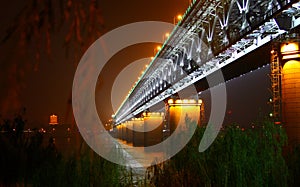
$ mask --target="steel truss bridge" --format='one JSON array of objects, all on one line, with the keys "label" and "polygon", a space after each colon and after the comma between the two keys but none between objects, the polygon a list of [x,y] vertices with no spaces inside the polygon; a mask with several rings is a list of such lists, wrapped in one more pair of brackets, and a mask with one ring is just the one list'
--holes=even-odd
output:
[{"label": "steel truss bridge", "polygon": [[218,70],[266,44],[281,35],[296,27],[300,24],[300,4],[299,0],[194,0],[184,15],[183,19],[178,23],[160,50],[153,59],[148,67],[119,108],[114,117],[115,123],[119,124],[133,117],[161,101],[169,97],[190,85],[208,76]]}]

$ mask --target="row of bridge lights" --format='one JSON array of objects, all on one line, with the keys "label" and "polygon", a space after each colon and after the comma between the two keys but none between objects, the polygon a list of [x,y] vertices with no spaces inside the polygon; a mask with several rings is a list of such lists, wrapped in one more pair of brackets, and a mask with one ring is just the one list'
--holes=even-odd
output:
[{"label": "row of bridge lights", "polygon": [[[149,66],[149,64],[145,65],[145,70],[141,71],[141,75],[139,76],[137,81],[134,83],[132,87],[129,91],[123,102],[124,104],[124,101],[128,98],[130,94],[134,89],[140,79],[146,71]],[[179,14],[173,18],[173,24],[175,25],[179,23],[183,18],[182,14]],[[154,56],[156,56],[156,55],[162,48],[161,44],[160,46],[159,44],[158,47],[157,45],[155,49],[154,47]],[[168,32],[166,32],[163,36],[163,42],[164,42],[170,37],[170,33]],[[150,64],[153,61],[154,57],[151,57]]]},{"label": "row of bridge lights", "polygon": [[[189,105],[187,106],[194,105],[202,105],[203,102],[202,99],[197,100],[193,99],[172,99],[172,98],[167,101],[167,102],[169,106],[180,106]],[[146,117],[163,117],[165,115],[164,112],[150,112],[144,111],[146,112],[143,112],[141,117],[139,118],[131,118],[130,122],[131,121],[144,121]],[[117,126],[119,127],[125,126],[126,128],[126,124],[121,124]],[[112,115],[113,118],[116,116]]]},{"label": "row of bridge lights", "polygon": [[[180,14],[176,15],[178,16],[173,17],[173,24],[175,25],[181,22],[184,17],[190,10],[191,6],[193,6],[196,2],[196,0],[188,0],[189,7],[188,8],[184,15]],[[121,105],[121,107],[129,96],[132,91],[133,91],[135,87],[138,83],[141,77],[143,77],[143,76],[146,71],[148,67],[148,65],[146,65],[146,70],[141,72],[141,76],[139,76],[138,80],[133,86],[124,100]],[[165,35],[163,36],[163,40],[165,43],[170,36],[170,33],[165,33]],[[157,46],[157,54],[162,48],[162,46]],[[152,61],[153,61],[154,57],[151,57],[151,58],[150,65]],[[157,55],[156,53],[155,55]]]},{"label": "row of bridge lights", "polygon": [[[124,101],[128,98],[130,94],[133,90],[137,84],[139,80],[147,69],[149,65],[146,65],[146,70],[141,72],[141,76],[139,78],[138,76],[138,81],[135,82],[135,83],[129,91]],[[174,17],[173,18],[173,24],[176,25],[182,20],[184,16],[181,14],[179,14]],[[160,45],[158,46],[154,49],[154,56],[156,56],[156,55],[162,48],[162,46]],[[169,38],[170,34],[168,31],[163,37],[163,42],[167,40]],[[188,0],[188,2],[189,8],[192,4],[192,0]],[[155,57],[153,57],[151,57],[151,61],[150,61],[151,63],[154,58]],[[194,4],[196,0],[193,0],[193,2]]]},{"label": "row of bridge lights", "polygon": [[[178,14],[178,15],[174,17],[173,22],[175,24],[176,24],[183,19],[183,16],[180,14]],[[154,48],[154,56],[163,48],[161,47],[163,46],[160,45],[156,46],[156,48]],[[163,41],[167,40],[170,37],[170,33],[168,32],[166,33],[165,33],[163,37]],[[146,65],[145,66],[145,70],[143,71],[141,71],[141,75],[138,77],[138,81],[146,71],[149,66],[149,64],[148,64]],[[126,97],[127,98],[133,90],[135,86],[138,82],[137,80],[129,91]],[[152,62],[154,58],[153,56],[149,58],[152,60],[149,62]]]},{"label": "row of bridge lights", "polygon": [[194,99],[169,99],[168,102],[169,105],[201,105],[203,101],[201,100],[203,99],[199,99],[198,101]]}]

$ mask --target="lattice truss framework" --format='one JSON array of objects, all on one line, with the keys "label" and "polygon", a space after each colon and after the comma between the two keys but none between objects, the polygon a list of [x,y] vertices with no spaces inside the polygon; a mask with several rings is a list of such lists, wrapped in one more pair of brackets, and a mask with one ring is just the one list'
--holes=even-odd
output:
[{"label": "lattice truss framework", "polygon": [[280,13],[297,19],[299,16],[300,4],[298,0],[208,0],[195,0],[185,14],[183,19],[175,28],[160,50],[156,55],[145,72],[137,82],[114,116],[117,124],[127,120],[168,97],[205,77],[228,64],[263,45],[275,38],[286,31],[281,30],[276,22],[273,18]]}]

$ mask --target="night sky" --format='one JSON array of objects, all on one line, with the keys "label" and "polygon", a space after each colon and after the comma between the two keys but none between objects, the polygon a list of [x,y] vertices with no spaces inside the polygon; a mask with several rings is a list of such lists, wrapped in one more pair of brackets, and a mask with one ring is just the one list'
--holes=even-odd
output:
[{"label": "night sky", "polygon": [[[66,57],[64,47],[61,41],[63,37],[62,33],[58,33],[53,37],[52,48],[52,53],[51,57],[43,56],[38,68],[35,68],[35,58],[28,54],[26,59],[18,54],[17,39],[15,36],[0,46],[0,102],[1,106],[0,110],[1,118],[5,118],[14,114],[22,107],[26,107],[26,116],[29,122],[34,126],[43,126],[47,125],[50,115],[54,113],[59,116],[60,123],[72,123],[71,117],[65,120],[65,117],[71,109],[68,100],[71,94],[73,78],[76,68],[77,62],[71,62],[70,57]],[[107,107],[111,96],[121,102],[125,96],[147,61],[140,61],[134,65],[127,66],[129,64],[139,59],[153,56],[153,50],[157,44],[151,43],[135,45],[121,51],[112,58],[108,66],[104,67],[102,81],[98,82],[103,86],[100,90],[96,91],[97,97],[97,108],[103,122],[107,120],[113,112],[111,106]],[[155,0],[149,1],[133,0],[129,1],[119,0],[101,0],[100,5],[104,22],[104,26],[103,33],[108,32],[113,29],[126,24],[139,21],[162,21],[172,23],[175,15],[184,13],[188,5],[188,0]],[[267,113],[268,109],[266,103],[270,94],[268,88],[270,83],[268,78],[269,66],[229,82],[227,87],[228,91],[228,110],[231,113],[229,121],[241,123],[245,124],[256,119],[253,118],[258,115],[260,108]],[[13,20],[23,6],[23,2],[16,0],[2,2],[0,14],[1,18],[0,34],[3,36],[7,27]],[[125,84],[123,88],[114,83],[118,86],[113,86],[114,81],[118,75],[126,67],[127,72],[120,75],[121,79],[128,78],[128,90]],[[113,87],[113,94],[109,93]]]}]

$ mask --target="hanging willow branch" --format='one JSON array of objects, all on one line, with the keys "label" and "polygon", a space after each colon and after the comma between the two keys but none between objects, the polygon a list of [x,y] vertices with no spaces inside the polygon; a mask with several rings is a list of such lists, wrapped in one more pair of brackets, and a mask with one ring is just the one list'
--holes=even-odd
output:
[{"label": "hanging willow branch", "polygon": [[26,46],[32,43],[35,47],[35,57],[37,62],[40,61],[42,49],[49,55],[51,54],[51,42],[54,40],[55,36],[62,32],[64,37],[62,42],[68,51],[72,47],[74,51],[78,51],[83,52],[93,41],[99,37],[103,28],[103,21],[97,0],[28,0],[23,8],[13,21],[6,31],[6,35],[2,39],[0,45],[2,45],[15,35],[19,36],[19,42],[21,49],[26,50]]}]

